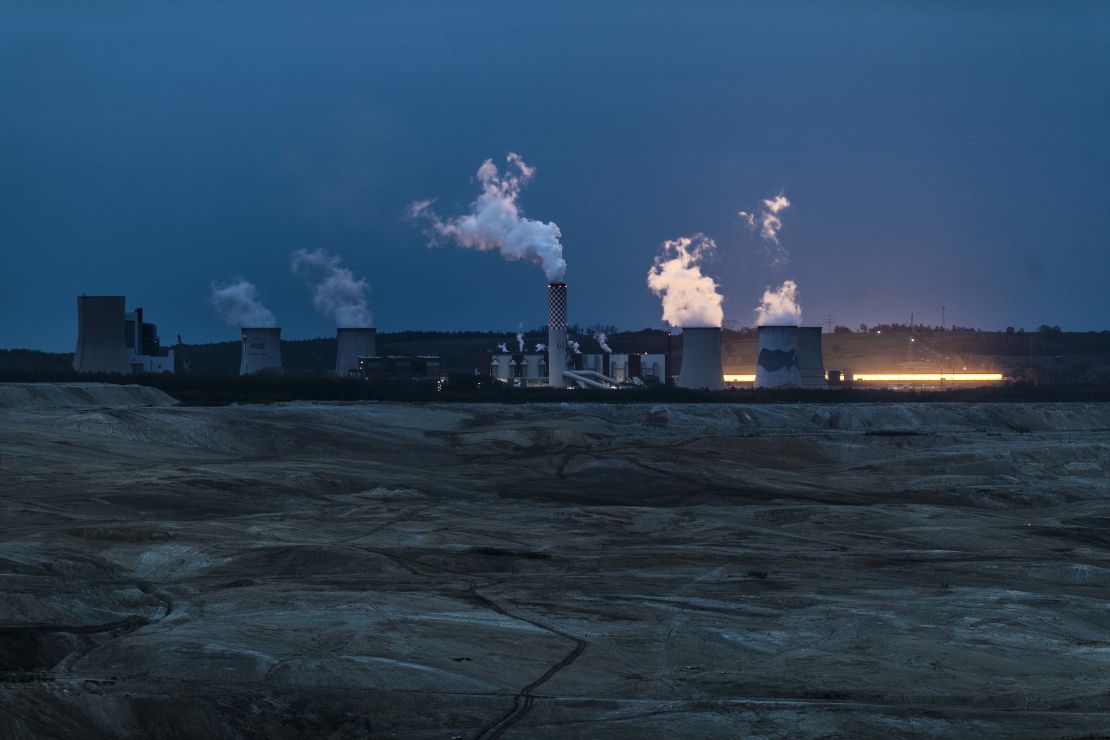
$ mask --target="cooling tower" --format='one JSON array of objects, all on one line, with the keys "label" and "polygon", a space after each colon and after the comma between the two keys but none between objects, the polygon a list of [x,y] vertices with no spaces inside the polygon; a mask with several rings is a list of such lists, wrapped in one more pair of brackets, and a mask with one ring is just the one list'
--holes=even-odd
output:
[{"label": "cooling tower", "polygon": [[754,384],[754,388],[768,388],[801,387],[803,383],[798,354],[798,326],[760,326],[758,330],[758,344],[759,350]]},{"label": "cooling tower", "polygon": [[683,329],[682,365],[678,381],[679,387],[702,389],[719,390],[725,387],[723,376],[721,353],[721,331],[719,327],[690,327]]},{"label": "cooling tower", "polygon": [[280,340],[280,328],[242,328],[242,335],[243,342],[240,375],[247,375],[265,372],[282,372],[282,366]]},{"label": "cooling tower", "polygon": [[359,357],[376,356],[376,329],[370,328],[337,328],[337,359],[335,373],[341,377],[347,377],[349,371],[359,371]]},{"label": "cooling tower", "polygon": [[549,293],[549,318],[548,349],[549,358],[548,367],[548,378],[550,387],[564,388],[566,383],[563,376],[566,366],[567,332],[568,320],[567,297],[567,284],[560,282],[553,282],[548,285]]},{"label": "cooling tower", "polygon": [[125,296],[77,296],[78,318],[78,336],[73,365],[76,372],[130,373],[130,366],[125,327]]},{"label": "cooling tower", "polygon": [[797,352],[798,364],[801,376],[801,385],[805,388],[824,389],[828,387],[823,364],[822,343],[822,327],[799,327],[797,331]]}]

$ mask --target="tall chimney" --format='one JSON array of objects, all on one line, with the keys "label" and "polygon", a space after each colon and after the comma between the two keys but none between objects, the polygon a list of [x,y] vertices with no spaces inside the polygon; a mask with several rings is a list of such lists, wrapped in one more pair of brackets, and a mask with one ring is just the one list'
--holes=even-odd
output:
[{"label": "tall chimney", "polygon": [[340,377],[347,377],[350,371],[359,369],[359,357],[376,355],[376,328],[337,328],[337,359],[335,373]]},{"label": "tall chimney", "polygon": [[549,295],[548,356],[549,386],[559,388],[565,388],[565,381],[563,375],[566,368],[567,330],[568,323],[567,296],[567,284],[562,282],[553,282],[548,285]]}]

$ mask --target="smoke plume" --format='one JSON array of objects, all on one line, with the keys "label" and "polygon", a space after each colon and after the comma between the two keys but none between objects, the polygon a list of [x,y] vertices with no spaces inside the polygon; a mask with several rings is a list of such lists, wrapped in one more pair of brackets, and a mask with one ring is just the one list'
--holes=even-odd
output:
[{"label": "smoke plume", "polygon": [[717,249],[716,242],[703,234],[699,233],[692,236],[665,241],[661,246],[661,254],[655,258],[655,264],[648,272],[647,283],[652,292],[661,298],[664,320],[674,327],[720,327],[723,321],[723,298],[718,291],[718,286],[714,279],[701,273],[701,262]]},{"label": "smoke plume", "polygon": [[797,300],[797,284],[791,280],[787,280],[777,289],[773,291],[769,285],[763,294],[761,305],[755,309],[756,325],[798,325],[801,321],[801,307]]},{"label": "smoke plume", "polygon": [[598,343],[601,349],[606,353],[610,353],[612,352],[611,348],[607,345],[607,335],[603,332],[598,331],[594,335],[595,339]]},{"label": "smoke plume", "polygon": [[546,344],[542,343],[536,343],[535,346],[535,352],[542,352],[546,350]]},{"label": "smoke plume", "polygon": [[212,281],[210,285],[211,293],[209,301],[222,320],[231,326],[253,328],[267,328],[277,326],[274,314],[259,301],[256,287],[244,278],[239,277],[224,286]]},{"label": "smoke plume", "polygon": [[356,278],[350,270],[340,266],[340,256],[330,254],[321,249],[310,251],[302,249],[291,254],[291,269],[294,274],[310,274],[318,281],[310,283],[313,293],[313,303],[318,312],[333,319],[339,328],[366,328],[372,325],[372,315],[368,305],[366,295],[368,284],[365,280]]},{"label": "smoke plume", "polygon": [[413,202],[408,209],[410,217],[426,220],[430,226],[428,234],[433,245],[441,238],[451,240],[463,247],[487,251],[498,250],[507,261],[526,260],[539,264],[550,282],[562,280],[566,267],[560,240],[561,234],[558,225],[525,218],[517,202],[521,190],[533,176],[536,170],[525,163],[519,155],[509,152],[507,171],[502,175],[492,160],[487,159],[476,172],[483,191],[472,205],[473,212],[444,220],[431,209],[433,200]]},{"label": "smoke plume", "polygon": [[738,215],[742,218],[750,229],[754,230],[758,226],[760,230],[760,234],[764,241],[765,250],[772,263],[776,266],[785,265],[789,258],[789,254],[782,246],[779,239],[779,233],[783,225],[781,218],[779,214],[792,204],[781,191],[777,197],[762,200],[762,207],[758,216],[754,212],[739,211]]},{"label": "smoke plume", "polygon": [[516,332],[516,339],[518,347],[518,352],[524,352],[525,348],[525,340],[523,332]]},{"label": "smoke plume", "polygon": [[567,346],[572,350],[574,354],[579,355],[581,354],[581,350],[580,345],[577,341],[573,340],[567,340]]},{"label": "smoke plume", "polygon": [[502,342],[498,344],[498,351],[501,353],[508,353],[509,351],[506,343]]}]

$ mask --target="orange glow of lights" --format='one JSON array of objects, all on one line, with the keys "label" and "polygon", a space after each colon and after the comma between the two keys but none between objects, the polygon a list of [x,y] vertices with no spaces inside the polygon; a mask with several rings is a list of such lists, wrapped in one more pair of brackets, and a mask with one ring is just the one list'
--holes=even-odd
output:
[{"label": "orange glow of lights", "polygon": [[754,383],[755,379],[755,374],[724,374],[723,378],[725,383]]},{"label": "orange glow of lights", "polygon": [[1001,373],[961,373],[944,374],[938,373],[871,374],[854,374],[851,379],[857,382],[937,382],[943,381],[960,382],[974,381],[979,382],[998,382],[1004,380]]}]

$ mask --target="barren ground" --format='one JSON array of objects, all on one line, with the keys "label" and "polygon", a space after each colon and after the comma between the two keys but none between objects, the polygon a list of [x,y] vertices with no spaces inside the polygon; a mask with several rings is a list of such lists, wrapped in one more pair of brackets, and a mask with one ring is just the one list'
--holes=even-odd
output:
[{"label": "barren ground", "polygon": [[[0,737],[508,737],[979,736],[1074,737],[1110,732],[1110,408],[1104,405],[601,406],[312,404],[211,408],[130,405],[126,397],[96,395],[74,399],[45,391],[0,393]],[[159,403],[148,393],[131,402]]]}]

